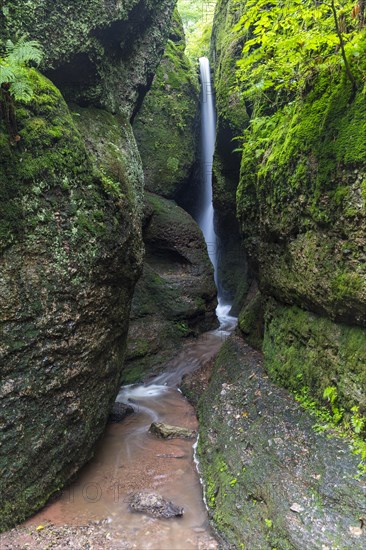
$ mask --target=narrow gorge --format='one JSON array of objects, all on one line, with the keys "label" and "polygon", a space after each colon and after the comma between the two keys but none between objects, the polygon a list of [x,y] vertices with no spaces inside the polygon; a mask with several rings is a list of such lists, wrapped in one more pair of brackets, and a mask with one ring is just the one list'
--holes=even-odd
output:
[{"label": "narrow gorge", "polygon": [[189,0],[2,0],[0,7],[0,543],[1,549],[46,548],[193,550],[363,550],[366,544],[366,186],[365,4],[342,0],[321,3],[275,0],[219,0],[212,2]]}]

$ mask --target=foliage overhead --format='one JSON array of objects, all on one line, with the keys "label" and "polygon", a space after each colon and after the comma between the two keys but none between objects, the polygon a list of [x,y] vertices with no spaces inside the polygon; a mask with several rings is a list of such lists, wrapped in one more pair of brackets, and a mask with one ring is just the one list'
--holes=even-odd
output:
[{"label": "foliage overhead", "polygon": [[356,88],[356,81],[349,64],[350,59],[355,63],[361,56],[360,40],[364,33],[364,4],[363,0],[355,4],[354,0],[331,0],[324,2],[312,0],[248,0],[243,14],[234,30],[245,38],[243,54],[238,63],[237,77],[246,98],[253,101],[259,97],[273,104],[283,103],[295,94],[301,96],[316,75],[323,70],[336,71],[343,65],[352,86]]},{"label": "foliage overhead", "polygon": [[216,0],[178,0],[178,8],[183,22],[187,43],[186,55],[194,62],[200,57],[209,55],[210,39]]}]

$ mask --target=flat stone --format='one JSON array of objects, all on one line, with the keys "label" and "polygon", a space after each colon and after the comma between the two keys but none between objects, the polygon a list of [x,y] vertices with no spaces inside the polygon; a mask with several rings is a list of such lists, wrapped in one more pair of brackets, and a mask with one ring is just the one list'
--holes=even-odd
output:
[{"label": "flat stone", "polygon": [[148,430],[155,435],[164,439],[179,438],[183,438],[188,439],[196,437],[196,431],[185,428],[171,425],[163,423],[153,422]]},{"label": "flat stone", "polygon": [[351,535],[358,537],[362,536],[363,532],[363,529],[359,527],[350,526],[349,529]]},{"label": "flat stone", "polygon": [[156,492],[138,492],[131,497],[129,505],[131,511],[144,513],[159,518],[164,518],[179,517],[183,516],[184,509],[167,500]]}]

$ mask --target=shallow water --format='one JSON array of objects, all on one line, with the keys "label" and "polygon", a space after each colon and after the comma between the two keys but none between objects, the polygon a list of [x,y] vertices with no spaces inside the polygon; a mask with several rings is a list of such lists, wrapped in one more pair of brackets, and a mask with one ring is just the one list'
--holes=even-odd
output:
[{"label": "shallow water", "polygon": [[[194,410],[178,389],[182,376],[211,361],[236,321],[228,316],[221,329],[204,334],[167,365],[165,372],[144,385],[122,386],[116,401],[130,403],[136,411],[121,423],[109,425],[92,461],[82,470],[76,482],[57,499],[29,521],[28,525],[51,523],[61,525],[84,525],[92,521],[105,521],[112,547],[165,550],[214,549],[218,547],[209,528],[206,510],[203,502],[201,485],[193,458],[194,440],[175,439],[166,441],[157,438],[148,432],[151,422],[157,421],[197,430],[198,426]],[[128,502],[131,495],[140,490],[154,490],[184,509],[184,517],[175,519],[162,520],[129,511]]]}]

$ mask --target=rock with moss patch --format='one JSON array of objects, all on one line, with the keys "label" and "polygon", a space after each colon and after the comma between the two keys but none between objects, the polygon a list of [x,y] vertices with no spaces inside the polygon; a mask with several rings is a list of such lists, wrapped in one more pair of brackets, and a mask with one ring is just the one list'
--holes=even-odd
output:
[{"label": "rock with moss patch", "polygon": [[145,200],[145,210],[143,226],[143,235],[146,251],[143,274],[136,287],[132,308],[127,357],[128,365],[125,381],[130,383],[141,379],[152,367],[157,368],[166,360],[172,356],[187,336],[197,334],[217,326],[215,311],[217,301],[212,267],[201,231],[190,215],[173,202],[147,192]]},{"label": "rock with moss patch", "polygon": [[[16,112],[20,140],[17,146],[11,146],[6,130],[1,122],[0,209],[1,255],[0,259],[1,345],[2,365],[0,389],[1,434],[0,529],[6,528],[40,508],[52,493],[56,491],[91,457],[94,444],[103,432],[110,408],[120,385],[133,289],[141,270],[142,250],[139,203],[142,190],[142,170],[131,128],[114,124],[110,115],[105,115],[98,129],[98,139],[108,141],[110,132],[119,135],[113,146],[120,149],[120,173],[109,170],[107,155],[104,173],[97,157],[89,155],[60,92],[45,78],[32,69],[30,73],[36,97],[28,106],[18,105]],[[96,137],[89,131],[89,141]]]},{"label": "rock with moss patch", "polygon": [[0,16],[0,41],[24,35],[37,40],[44,46],[45,56],[41,68],[62,92],[65,98],[83,105],[93,105],[106,108],[113,112],[121,112],[129,117],[134,114],[150,86],[156,67],[160,61],[169,31],[169,24],[175,4],[175,0],[86,0],[79,4],[69,0],[33,0],[31,4],[24,5],[24,0],[5,0]]},{"label": "rock with moss patch", "polygon": [[170,199],[175,198],[180,192],[189,193],[188,189],[196,160],[196,155],[198,108],[198,80],[187,58],[184,53],[185,43],[184,33],[181,20],[176,9],[173,24],[164,54],[151,88],[145,99],[141,109],[136,118],[133,125],[136,138],[142,158],[145,177],[145,189]]}]

